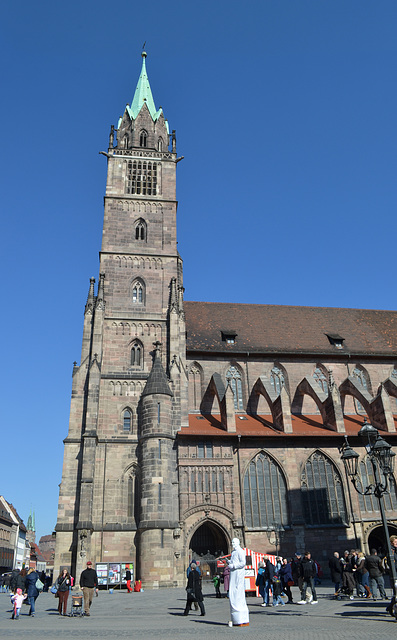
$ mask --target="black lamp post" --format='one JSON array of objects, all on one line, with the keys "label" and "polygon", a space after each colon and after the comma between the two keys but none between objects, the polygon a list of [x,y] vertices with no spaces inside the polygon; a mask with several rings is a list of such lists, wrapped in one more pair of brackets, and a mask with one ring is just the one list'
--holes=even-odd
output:
[{"label": "black lamp post", "polygon": [[379,434],[378,430],[365,420],[363,425],[358,434],[365,442],[365,447],[373,469],[373,482],[364,488],[358,469],[359,454],[351,448],[348,442],[347,436],[345,436],[345,442],[341,449],[341,458],[345,467],[346,473],[350,478],[357,492],[363,495],[373,495],[378,499],[384,533],[386,540],[388,562],[391,571],[394,597],[397,597],[397,575],[391,547],[387,521],[382,496],[389,491],[390,478],[393,474],[395,454],[392,450],[391,445],[386,442]]}]

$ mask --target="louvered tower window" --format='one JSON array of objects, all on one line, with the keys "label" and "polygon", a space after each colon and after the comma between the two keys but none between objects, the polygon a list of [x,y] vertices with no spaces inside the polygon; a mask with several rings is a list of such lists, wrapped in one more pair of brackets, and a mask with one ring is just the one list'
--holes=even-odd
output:
[{"label": "louvered tower window", "polygon": [[157,195],[157,164],[153,162],[141,161],[129,161],[127,164],[126,187],[126,193],[136,195]]}]

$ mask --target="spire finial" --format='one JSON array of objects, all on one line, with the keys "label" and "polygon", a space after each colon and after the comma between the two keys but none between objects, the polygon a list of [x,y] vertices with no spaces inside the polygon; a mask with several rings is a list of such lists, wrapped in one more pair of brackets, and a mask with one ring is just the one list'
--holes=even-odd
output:
[{"label": "spire finial", "polygon": [[146,58],[147,56],[147,54],[145,50],[146,40],[143,44],[142,48],[142,52],[141,54],[142,58]]}]

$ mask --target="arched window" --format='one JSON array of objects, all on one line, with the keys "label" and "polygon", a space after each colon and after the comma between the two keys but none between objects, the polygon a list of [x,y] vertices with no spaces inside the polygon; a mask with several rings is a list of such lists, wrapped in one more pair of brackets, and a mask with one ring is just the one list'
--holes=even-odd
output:
[{"label": "arched window", "polygon": [[234,406],[236,411],[240,411],[243,410],[242,386],[241,375],[237,368],[232,365],[228,370],[226,374],[226,380],[229,382],[234,394]]},{"label": "arched window", "polygon": [[283,373],[281,369],[276,366],[274,366],[270,374],[270,382],[274,391],[279,395],[281,391],[281,389],[285,382]]},{"label": "arched window", "polygon": [[144,287],[143,283],[139,280],[138,280],[134,282],[132,289],[132,300],[134,304],[144,304]]},{"label": "arched window", "polygon": [[132,413],[129,409],[125,409],[123,415],[123,432],[126,433],[132,432]]},{"label": "arched window", "polygon": [[244,504],[246,524],[249,527],[270,528],[275,525],[288,525],[287,489],[285,480],[280,468],[272,458],[263,452],[260,452],[250,463],[244,477]]},{"label": "arched window", "polygon": [[139,521],[139,480],[137,474],[132,473],[128,476],[127,483],[127,516],[130,521],[132,520],[138,527]]},{"label": "arched window", "polygon": [[193,364],[189,371],[189,405],[190,409],[195,410],[199,410],[200,406],[201,398],[201,375],[200,370],[196,364]]},{"label": "arched window", "polygon": [[301,478],[301,491],[305,523],[311,525],[318,525],[341,524],[347,522],[347,517],[341,478],[338,471],[331,461],[323,454],[317,451],[310,456],[306,462]]},{"label": "arched window", "polygon": [[[361,384],[365,389],[368,389],[368,383],[367,378],[364,371],[360,368],[356,366],[352,374]],[[361,403],[356,399],[355,398],[356,408],[357,412],[361,413],[365,413],[365,410]]]},{"label": "arched window", "polygon": [[[370,459],[366,456],[360,463],[359,468],[362,486],[362,490],[365,490],[370,484],[374,484],[374,477],[373,468]],[[384,506],[387,511],[391,510],[396,511],[397,509],[397,502],[396,483],[393,476],[390,481],[389,489],[388,493],[383,494]],[[374,495],[363,495],[359,494],[359,502],[361,511],[374,512],[379,512],[379,501]]]},{"label": "arched window", "polygon": [[323,392],[328,393],[328,386],[327,379],[324,373],[320,367],[316,367],[316,368],[313,374],[313,378],[314,378],[321,388]]},{"label": "arched window", "polygon": [[158,151],[162,152],[163,150],[163,139],[160,137],[159,136],[158,143]]},{"label": "arched window", "polygon": [[146,240],[146,223],[141,219],[136,223],[135,228],[135,239],[138,240]]},{"label": "arched window", "polygon": [[134,342],[131,348],[131,360],[130,362],[131,366],[138,367],[142,367],[143,361],[143,349],[142,345],[139,341],[135,341],[137,342]]},{"label": "arched window", "polygon": [[143,129],[140,133],[140,147],[142,147],[146,148],[147,146],[147,132],[144,130]]}]

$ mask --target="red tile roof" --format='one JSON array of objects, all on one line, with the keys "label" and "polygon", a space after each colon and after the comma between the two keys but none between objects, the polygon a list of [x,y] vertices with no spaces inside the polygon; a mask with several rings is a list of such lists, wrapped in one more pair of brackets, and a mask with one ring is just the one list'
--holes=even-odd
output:
[{"label": "red tile roof", "polygon": [[[397,348],[397,311],[391,311],[333,308],[225,303],[198,302],[186,301],[185,305],[188,352],[202,351],[206,352],[245,353],[290,353],[359,354],[396,356]],[[228,344],[222,340],[222,331],[226,333],[231,326],[237,335],[235,344]],[[339,350],[331,343],[327,335],[344,337],[343,349]]]},{"label": "red tile roof", "polygon": [[[227,437],[241,435],[240,436],[289,438],[297,436],[320,436],[343,437],[342,433],[331,430],[323,425],[321,415],[292,415],[292,425],[293,433],[285,433],[277,429],[273,424],[270,415],[258,416],[243,415],[244,419],[240,419],[239,415],[236,415],[236,433],[227,432],[221,425],[220,416],[214,415],[202,416],[195,414],[189,414],[189,427],[184,427],[179,430],[178,435],[183,436],[192,436],[196,437],[207,436]],[[346,435],[355,436],[363,424],[364,418],[360,416],[344,416]],[[394,419],[397,423],[397,415]],[[397,435],[390,433],[389,435]]]}]

